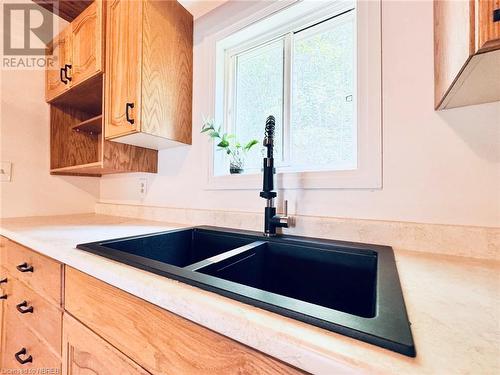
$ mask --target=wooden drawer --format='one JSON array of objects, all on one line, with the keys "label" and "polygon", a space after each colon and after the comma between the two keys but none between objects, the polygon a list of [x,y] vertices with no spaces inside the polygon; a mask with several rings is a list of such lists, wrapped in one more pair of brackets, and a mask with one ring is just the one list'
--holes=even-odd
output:
[{"label": "wooden drawer", "polygon": [[1,236],[0,237],[0,271],[3,266],[4,258],[3,253],[4,255],[4,249],[6,248],[8,240],[5,237]]},{"label": "wooden drawer", "polygon": [[12,241],[7,240],[2,252],[2,263],[11,276],[21,281],[52,303],[58,306],[62,306],[62,292],[61,288],[62,272],[62,265],[56,261],[39,254],[31,250]]},{"label": "wooden drawer", "polygon": [[[4,293],[7,297],[5,307],[7,309],[19,318],[19,320],[31,330],[35,331],[35,333],[49,344],[55,352],[61,355],[62,316],[62,309],[52,304],[16,279],[8,275],[8,281],[5,285],[4,289]],[[22,311],[28,311],[23,313]]]},{"label": "wooden drawer", "polygon": [[65,306],[66,310],[107,341],[153,374],[205,374],[209,373],[224,374],[295,374],[300,372],[270,357],[245,346],[235,341],[189,321],[69,267],[66,267],[65,278]]},{"label": "wooden drawer", "polygon": [[[61,363],[60,359],[43,340],[38,337],[21,322],[15,312],[10,309],[5,309],[4,333],[2,351],[2,369],[3,373],[31,373],[60,374],[61,368]],[[26,352],[20,355],[20,360],[28,359],[30,355],[32,361],[22,364],[16,360],[15,354],[20,352],[23,348]]]},{"label": "wooden drawer", "polygon": [[101,375],[116,374],[139,375],[145,375],[150,374],[109,344],[69,315],[65,313],[64,318],[64,329],[63,370],[63,374],[90,374]]},{"label": "wooden drawer", "polygon": [[2,237],[0,237],[0,365],[1,363],[1,354],[3,351],[3,345],[2,341],[3,333],[3,318],[6,301],[3,297],[5,296],[6,282],[8,282],[7,273],[3,267],[1,262],[2,258],[1,253],[2,255],[2,248],[5,243],[5,239]]}]

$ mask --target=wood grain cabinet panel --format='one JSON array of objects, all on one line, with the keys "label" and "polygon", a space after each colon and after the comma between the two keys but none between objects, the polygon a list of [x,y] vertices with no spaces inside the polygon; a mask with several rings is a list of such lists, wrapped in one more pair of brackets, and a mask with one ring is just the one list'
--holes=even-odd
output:
[{"label": "wood grain cabinet panel", "polygon": [[114,0],[108,2],[107,13],[107,27],[105,104],[105,137],[114,141],[154,149],[160,149],[191,143],[192,101],[192,91],[193,17],[176,1],[156,1],[152,0],[136,1]]},{"label": "wood grain cabinet panel", "polygon": [[95,0],[50,43],[47,49],[47,55],[52,55],[58,60],[46,69],[46,102],[53,102],[69,90],[74,91],[82,83],[103,72],[104,46],[104,26],[105,20],[103,0]]},{"label": "wood grain cabinet panel", "polygon": [[[142,134],[142,64],[143,16],[144,1],[116,0],[96,0],[92,2],[85,1],[74,7],[65,7],[75,14],[74,10],[86,7],[66,28],[60,37],[55,38],[49,51],[61,56],[56,69],[47,70],[46,97],[51,104],[51,174],[83,176],[97,176],[126,172],[157,172],[157,148],[143,142],[112,142],[107,140],[134,134]],[[185,95],[187,85],[170,84],[170,99],[157,94],[163,87],[162,77],[154,76],[154,80],[161,83],[152,83],[148,96],[149,101],[147,123],[155,129],[162,129],[164,136],[186,140],[187,117],[190,121],[191,86]],[[165,39],[165,33],[156,33],[150,43],[169,51],[171,56],[179,56],[178,61],[190,71],[192,65],[182,63],[184,56],[192,55],[192,26],[190,37],[183,44],[188,47],[182,55],[169,44],[156,45],[155,38]],[[163,113],[170,107],[175,109],[167,112],[178,119],[178,113],[182,112],[183,116],[180,127],[170,121],[166,122]],[[173,13],[166,19],[154,19],[166,32],[168,24],[178,25]],[[175,1],[158,1],[166,8],[171,9],[173,4],[179,9],[183,8]],[[170,41],[175,41],[177,26],[169,33]],[[84,126],[89,120],[95,120],[93,127]],[[183,75],[180,80],[174,77],[171,82],[183,82]],[[164,139],[157,134],[152,140]],[[171,60],[161,62],[169,67]],[[189,101],[189,115],[185,110]],[[180,103],[179,98],[187,99]]]},{"label": "wood grain cabinet panel", "polygon": [[496,21],[494,19],[494,11],[500,12],[500,0],[478,0],[477,3],[478,11],[477,9],[478,19],[478,50],[482,52],[500,48],[500,19]]},{"label": "wood grain cabinet panel", "polygon": [[63,0],[55,2],[54,0],[31,0],[35,3],[55,14],[67,21],[70,22],[74,20],[93,0]]},{"label": "wood grain cabinet panel", "polygon": [[106,87],[105,92],[105,129],[106,139],[141,131],[141,65],[142,17],[143,1],[111,0],[107,2],[107,49],[106,70],[107,74],[105,82]]},{"label": "wood grain cabinet panel", "polygon": [[[1,236],[0,241],[0,296],[2,297],[0,319],[0,334],[1,340],[0,361],[3,373],[60,373],[62,329],[61,289],[62,265]],[[34,291],[40,291],[45,297]],[[23,273],[19,270],[28,270]],[[14,276],[13,272],[20,273]]]},{"label": "wood grain cabinet panel", "polygon": [[296,374],[301,372],[272,358],[142,300],[74,269],[66,266],[65,279],[65,305],[67,311],[116,348],[153,374]]},{"label": "wood grain cabinet panel", "polygon": [[42,297],[19,281],[10,276],[4,290],[6,297],[5,308],[12,312],[17,316],[19,321],[37,334],[49,345],[55,353],[61,354],[62,314],[62,309],[50,303]]},{"label": "wood grain cabinet panel", "polygon": [[[3,345],[3,334],[4,330],[3,326],[4,320],[4,311],[6,303],[4,299],[0,300],[0,364],[1,366],[1,359],[2,355],[1,354],[4,350]],[[0,285],[0,296],[3,296],[4,294],[3,288]],[[0,277],[2,277],[1,270],[0,268]]]},{"label": "wood grain cabinet panel", "polygon": [[[47,374],[58,374],[61,370],[61,359],[46,343],[43,339],[38,336],[20,321],[15,311],[6,308],[4,316],[4,324],[5,330],[3,336],[3,345],[1,355],[1,365],[2,373],[22,374],[27,373],[44,373],[36,371],[46,371]],[[23,364],[19,361],[27,361]],[[15,358],[17,353],[18,359]]]},{"label": "wood grain cabinet panel", "polygon": [[435,109],[445,109],[500,100],[500,21],[494,22],[493,11],[500,8],[500,0],[434,0],[434,69],[435,91]]},{"label": "wood grain cabinet panel", "polygon": [[3,262],[8,274],[20,281],[35,291],[50,302],[60,307],[62,303],[62,287],[61,283],[62,279],[62,265],[56,261],[48,258],[10,240],[7,240],[5,248],[3,250]]},{"label": "wood grain cabinet panel", "polygon": [[142,132],[186,144],[191,144],[192,113],[191,109],[192,97],[192,78],[193,18],[177,1],[145,1],[144,5],[143,18],[143,33],[142,92],[143,98],[142,121]]},{"label": "wood grain cabinet panel", "polygon": [[[3,330],[4,332],[3,324],[4,306],[6,303],[5,296],[6,298],[6,290],[8,281],[7,272],[4,266],[4,250],[6,246],[7,239],[1,236],[0,237],[0,353],[4,352],[3,351]],[[1,353],[0,355],[0,365],[1,363]]]},{"label": "wood grain cabinet panel", "polygon": [[117,350],[108,343],[70,316],[66,313],[64,317],[63,342],[63,375],[85,375],[89,374],[98,375],[123,374],[132,375],[147,375],[149,373]]},{"label": "wood grain cabinet panel", "polygon": [[52,64],[47,65],[46,74],[46,100],[48,103],[68,90],[70,86],[68,80],[66,80],[65,75],[60,69],[64,69],[66,64],[71,64],[71,32],[69,29],[65,29],[57,36],[53,40],[48,46],[47,51],[47,56],[51,58]]},{"label": "wood grain cabinet panel", "polygon": [[88,7],[71,23],[72,43],[72,65],[70,70],[72,79],[71,86],[75,86],[84,81],[102,72],[103,64],[103,45],[104,41],[103,28],[104,24],[103,9],[103,4],[101,0],[96,0]]}]

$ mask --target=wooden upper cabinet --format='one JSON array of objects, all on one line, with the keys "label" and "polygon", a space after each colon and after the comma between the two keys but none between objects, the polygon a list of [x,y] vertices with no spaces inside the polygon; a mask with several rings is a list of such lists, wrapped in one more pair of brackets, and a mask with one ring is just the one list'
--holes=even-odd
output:
[{"label": "wooden upper cabinet", "polygon": [[66,78],[64,69],[66,64],[71,64],[71,32],[69,29],[64,29],[59,35],[58,34],[48,46],[47,51],[47,56],[52,56],[52,64],[47,65],[46,74],[46,101],[50,101],[57,97],[69,89],[69,82]]},{"label": "wooden upper cabinet", "polygon": [[115,141],[155,149],[167,148],[178,145],[191,143],[192,109],[192,76],[193,18],[177,1],[139,1],[113,0],[107,4],[107,29],[105,95],[105,138]]},{"label": "wooden upper cabinet", "polygon": [[478,38],[478,50],[484,51],[496,49],[500,49],[500,0],[491,0],[487,1],[483,0],[478,2],[478,20],[479,25]]},{"label": "wooden upper cabinet", "polygon": [[500,21],[495,21],[495,10],[500,13],[500,0],[434,0],[434,53],[435,109],[445,109],[500,100]]},{"label": "wooden upper cabinet", "polygon": [[62,94],[76,86],[103,72],[104,64],[103,60],[104,56],[104,25],[105,21],[104,12],[104,5],[102,0],[95,0],[57,36],[54,39],[47,49],[49,55],[53,55],[57,59],[51,68],[50,65],[46,71],[46,101],[51,102]]},{"label": "wooden upper cabinet", "polygon": [[105,82],[105,128],[106,138],[111,138],[137,132],[141,129],[141,46],[141,29],[142,25],[141,18],[143,6],[143,1],[114,0],[108,1],[107,14],[107,51],[106,68],[107,74]]},{"label": "wooden upper cabinet", "polygon": [[74,86],[103,71],[103,47],[104,43],[103,36],[104,21],[103,12],[103,4],[101,0],[96,0],[78,16],[75,20],[71,22],[72,50],[72,65],[70,69],[71,85]]}]

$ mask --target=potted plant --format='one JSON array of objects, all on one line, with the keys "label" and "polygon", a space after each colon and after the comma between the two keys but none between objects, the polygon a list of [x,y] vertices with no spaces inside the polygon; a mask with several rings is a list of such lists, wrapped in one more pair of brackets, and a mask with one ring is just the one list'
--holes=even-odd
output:
[{"label": "potted plant", "polygon": [[246,154],[259,142],[255,138],[244,144],[244,145],[238,141],[235,135],[224,132],[223,133],[220,125],[216,128],[214,119],[204,119],[203,125],[200,133],[207,133],[207,135],[217,143],[218,151],[224,151],[229,158],[230,168],[230,174],[239,174],[243,173]]}]

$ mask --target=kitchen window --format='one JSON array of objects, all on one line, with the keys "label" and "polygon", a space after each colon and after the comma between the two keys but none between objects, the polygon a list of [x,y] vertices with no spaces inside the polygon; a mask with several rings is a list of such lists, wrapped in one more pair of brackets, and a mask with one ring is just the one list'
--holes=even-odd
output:
[{"label": "kitchen window", "polygon": [[[381,135],[380,2],[325,2],[303,1],[278,9],[267,10],[269,14],[258,20],[249,20],[248,25],[216,40],[215,119],[228,131],[243,141],[263,138],[265,120],[269,114],[276,117],[275,165],[285,188],[377,188],[381,187]],[[231,185],[223,183],[222,187],[234,188],[255,186],[262,164],[262,153],[254,150],[247,155],[245,166],[246,176],[227,176],[227,161],[221,153],[215,151],[209,178],[213,183],[219,177],[233,177]]]}]

